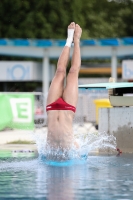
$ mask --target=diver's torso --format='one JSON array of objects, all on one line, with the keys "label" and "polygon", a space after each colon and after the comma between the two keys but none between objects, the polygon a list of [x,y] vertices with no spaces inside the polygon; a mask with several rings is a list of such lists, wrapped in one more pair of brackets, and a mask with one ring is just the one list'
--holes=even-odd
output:
[{"label": "diver's torso", "polygon": [[54,148],[70,148],[73,142],[73,133],[72,126],[74,114],[72,111],[66,110],[50,110],[52,111],[48,111],[48,131],[47,140],[48,144]]}]

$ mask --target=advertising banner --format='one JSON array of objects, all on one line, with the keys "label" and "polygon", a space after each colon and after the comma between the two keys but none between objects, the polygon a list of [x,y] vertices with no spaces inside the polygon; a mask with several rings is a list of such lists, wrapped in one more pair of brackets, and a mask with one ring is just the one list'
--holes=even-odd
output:
[{"label": "advertising banner", "polygon": [[32,94],[6,94],[0,93],[0,130],[2,130],[7,127],[17,129],[23,129],[32,130],[34,127],[34,95]]},{"label": "advertising banner", "polygon": [[130,80],[133,79],[133,60],[123,60],[122,65],[122,78],[126,80]]},{"label": "advertising banner", "polygon": [[38,62],[26,61],[0,61],[0,72],[1,70],[0,76],[0,80],[3,81],[41,81],[42,79],[42,64]]}]

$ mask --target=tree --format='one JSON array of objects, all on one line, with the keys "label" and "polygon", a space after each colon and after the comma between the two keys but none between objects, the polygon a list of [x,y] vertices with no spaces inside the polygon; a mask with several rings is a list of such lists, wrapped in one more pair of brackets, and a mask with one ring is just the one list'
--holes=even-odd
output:
[{"label": "tree", "polygon": [[68,24],[73,21],[80,24],[83,29],[83,33],[82,38],[86,39],[91,38],[120,37],[131,36],[133,35],[133,17],[132,13],[133,7],[133,1],[129,0],[124,0],[120,3],[116,0],[99,0],[101,1],[95,0],[55,0],[38,0],[40,1],[32,0],[33,1],[27,0],[20,1],[16,0],[2,0],[0,7],[0,38],[34,38],[59,39],[66,38],[66,28]]}]

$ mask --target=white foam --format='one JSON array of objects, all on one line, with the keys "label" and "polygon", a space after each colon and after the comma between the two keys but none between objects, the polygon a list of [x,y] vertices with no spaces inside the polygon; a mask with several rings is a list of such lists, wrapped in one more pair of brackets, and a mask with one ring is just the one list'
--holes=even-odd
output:
[{"label": "white foam", "polygon": [[[103,152],[108,152],[112,153],[112,152],[116,151],[116,139],[113,135],[109,135],[106,133],[100,133],[96,130],[94,126],[89,124],[89,125],[86,124],[85,126],[75,125],[74,128],[74,138],[77,142],[79,144],[79,148],[78,149],[73,145],[69,153],[74,158],[78,156],[79,157],[83,155],[88,155],[89,153],[102,151]],[[45,129],[36,130],[33,134],[34,139],[37,145],[37,147],[39,155],[44,155],[52,153],[53,155],[53,150],[48,149],[48,147],[46,150],[47,132],[47,128],[43,128]],[[55,155],[56,154],[58,158],[61,151],[59,149],[55,152],[54,150],[54,157]],[[89,127],[89,132],[88,130]]]}]

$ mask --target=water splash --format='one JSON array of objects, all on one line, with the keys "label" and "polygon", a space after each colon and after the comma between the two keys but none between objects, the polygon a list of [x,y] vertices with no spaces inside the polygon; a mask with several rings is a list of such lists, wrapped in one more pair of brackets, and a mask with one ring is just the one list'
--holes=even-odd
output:
[{"label": "water splash", "polygon": [[97,133],[88,133],[83,135],[83,134],[76,135],[77,141],[79,142],[80,146],[80,150],[81,154],[88,154],[93,152],[97,152],[112,153],[115,151],[116,151],[116,139],[113,135],[109,135],[106,133],[105,132],[103,133],[95,132]]},{"label": "water splash", "polygon": [[63,161],[67,160],[78,159],[84,160],[82,159],[87,159],[87,158],[89,154],[102,152],[110,154],[116,152],[116,139],[113,135],[109,135],[106,133],[100,133],[95,129],[91,127],[91,129],[89,132],[88,127],[89,126],[90,128],[90,123],[88,126],[86,125],[81,125],[83,126],[76,125],[73,127],[74,133],[74,137],[76,141],[79,145],[79,148],[76,148],[75,145],[72,145],[71,149],[64,151],[59,150],[61,149],[53,149],[46,147],[47,135],[47,129],[46,127],[42,129],[36,129],[33,135],[34,137],[35,142],[36,142],[39,155],[42,159],[51,160]]},{"label": "water splash", "polygon": [[[35,169],[39,166],[49,165],[54,166],[60,167],[64,166],[81,165],[86,164],[84,163],[89,162],[89,164],[93,165],[94,160],[96,160],[96,156],[93,161],[93,157],[92,153],[96,155],[100,152],[101,153],[102,152],[110,154],[115,153],[116,155],[116,139],[113,135],[109,135],[106,133],[100,133],[95,130],[91,131],[87,129],[85,125],[77,125],[73,127],[74,131],[74,137],[77,142],[78,142],[80,148],[76,148],[74,144],[71,149],[62,152],[60,149],[56,149],[46,148],[47,134],[47,128],[36,129],[32,134],[33,138],[35,141],[37,146],[39,157],[32,160],[17,160],[19,159],[14,160],[14,158],[11,160],[5,160],[1,161],[0,166],[0,171],[7,170],[17,170],[24,169],[31,170],[32,168]],[[92,164],[90,163],[92,160]]]}]

